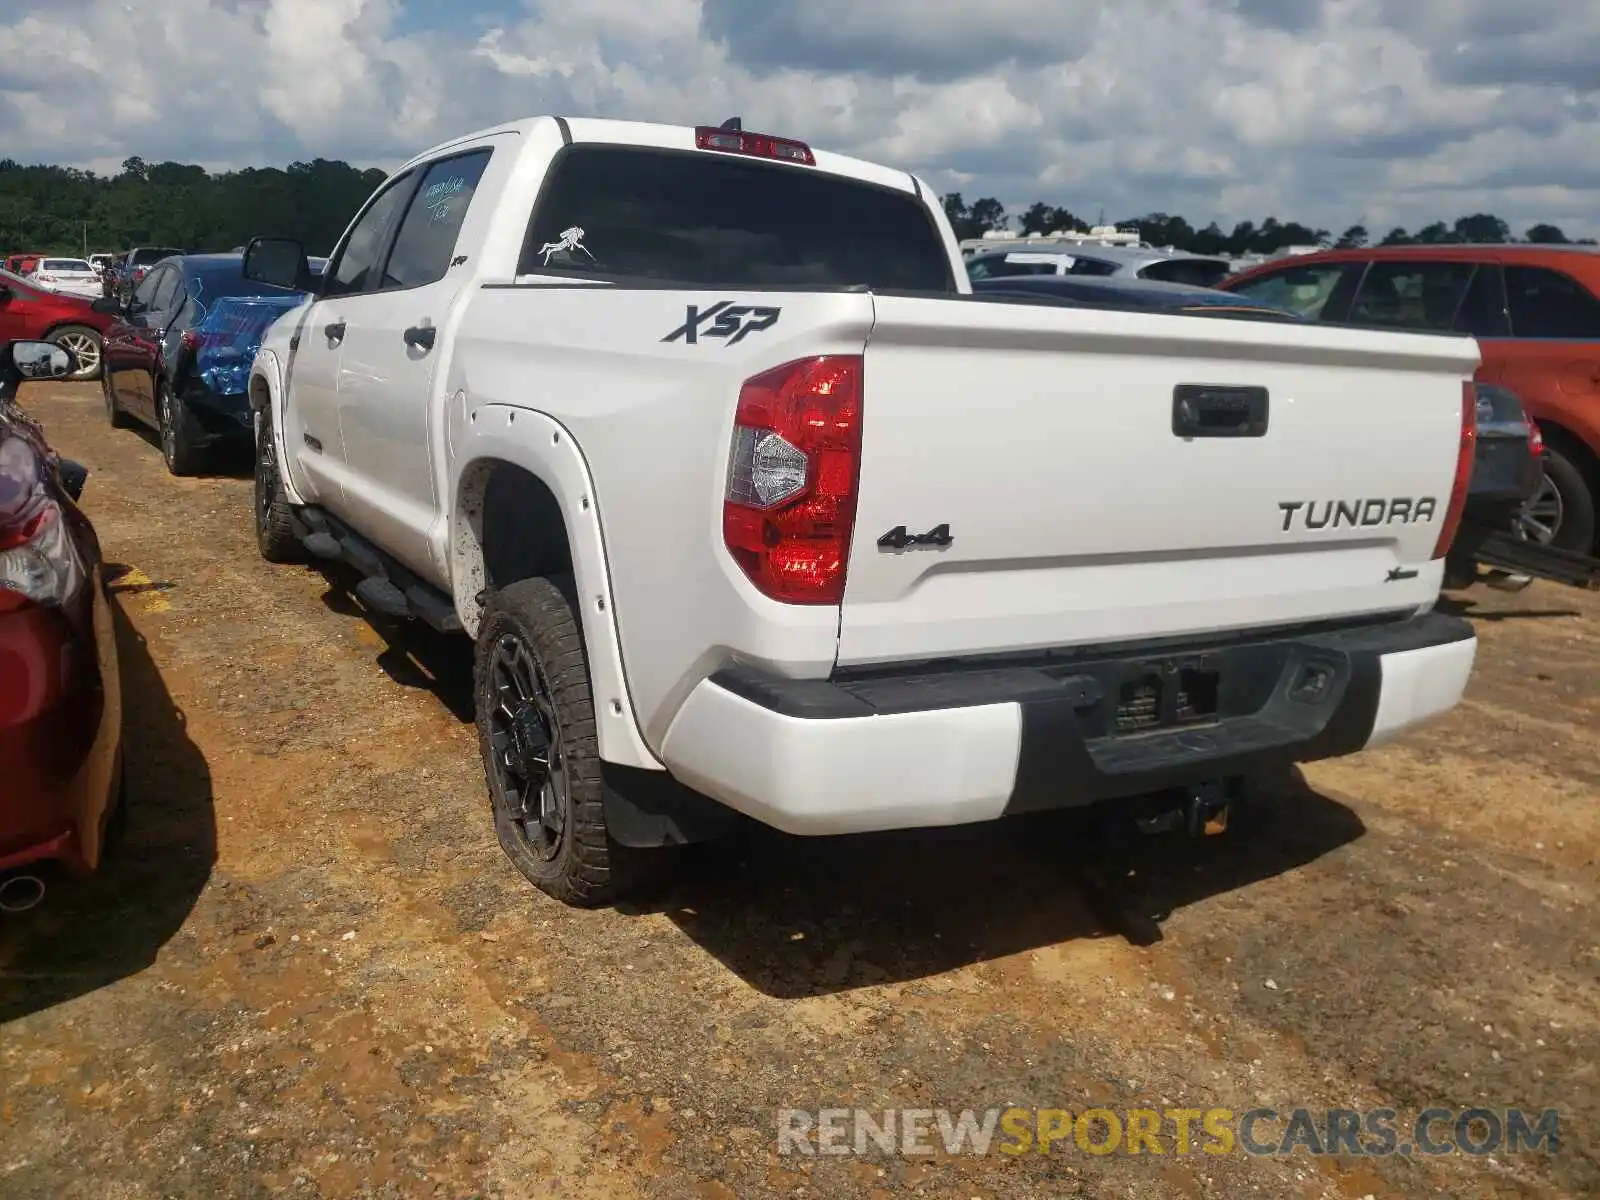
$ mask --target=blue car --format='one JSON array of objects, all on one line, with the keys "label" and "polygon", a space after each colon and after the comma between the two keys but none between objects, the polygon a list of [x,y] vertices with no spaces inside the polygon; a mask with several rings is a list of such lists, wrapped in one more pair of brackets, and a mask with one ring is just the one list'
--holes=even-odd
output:
[{"label": "blue car", "polygon": [[168,470],[177,475],[194,475],[206,469],[219,447],[250,442],[253,420],[246,393],[250,365],[264,332],[279,316],[302,303],[307,294],[245,279],[240,254],[195,254],[169,257],[153,265],[125,303],[113,297],[95,301],[95,308],[118,315],[104,336],[103,392],[108,418],[115,427],[137,420],[157,430]]}]

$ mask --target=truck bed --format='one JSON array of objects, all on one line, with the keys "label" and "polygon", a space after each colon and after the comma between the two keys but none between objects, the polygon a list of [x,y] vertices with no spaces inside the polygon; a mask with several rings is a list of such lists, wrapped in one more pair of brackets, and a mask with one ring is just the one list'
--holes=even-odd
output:
[{"label": "truck bed", "polygon": [[[1431,557],[1449,499],[1460,439],[1462,388],[1478,358],[1471,339],[1374,333],[1310,325],[985,302],[971,297],[828,290],[708,291],[524,285],[486,289],[475,298],[460,331],[459,362],[476,391],[521,396],[569,429],[592,470],[607,546],[623,662],[647,741],[660,738],[683,696],[720,663],[737,660],[798,678],[826,678],[835,668],[1189,636],[1423,610],[1436,598],[1443,565]],[[777,603],[754,592],[722,546],[720,516],[734,411],[743,382],[776,364],[819,353],[863,356],[863,425],[857,509],[842,605],[830,609]],[[1175,388],[1264,388],[1266,432],[1249,438],[1174,435]],[[725,299],[783,313],[774,327],[731,345],[692,347],[666,340],[687,310]],[[879,545],[895,529],[911,537],[948,525],[950,544]],[[674,637],[661,636],[663,604],[671,608]],[[651,331],[652,337],[618,338],[617,329]]]}]

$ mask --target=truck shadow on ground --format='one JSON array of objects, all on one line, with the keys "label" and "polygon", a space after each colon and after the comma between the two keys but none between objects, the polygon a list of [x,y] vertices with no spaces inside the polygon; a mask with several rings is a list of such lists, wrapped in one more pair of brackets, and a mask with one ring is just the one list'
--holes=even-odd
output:
[{"label": "truck shadow on ground", "polygon": [[351,591],[357,578],[340,567],[318,565],[314,567],[328,584],[321,600],[332,612],[364,621],[385,644],[374,661],[392,680],[403,687],[430,691],[455,719],[465,724],[474,722],[472,643],[463,636],[440,633],[419,620],[396,620],[368,610]]},{"label": "truck shadow on ground", "polygon": [[[758,990],[778,998],[803,998],[889,982],[909,982],[977,963],[1072,940],[1115,936],[1145,945],[1161,940],[1161,922],[1188,905],[1287,873],[1363,836],[1365,827],[1352,809],[1311,789],[1296,769],[1235,804],[1227,834],[1194,840],[1179,834],[1144,836],[1099,811],[1050,813],[976,826],[831,838],[797,838],[742,820],[725,839],[681,851],[670,877],[652,893],[618,907],[624,914],[663,913],[697,944]],[[348,590],[355,580],[337,566],[318,568],[328,586],[322,598],[331,611],[365,621],[384,641],[376,663],[400,685],[430,691],[463,724],[473,721],[471,645],[466,639],[372,613]]]},{"label": "truck shadow on ground", "polygon": [[913,981],[978,963],[1073,940],[1117,936],[1144,945],[1161,939],[1161,921],[1185,906],[1292,871],[1362,837],[1366,828],[1352,809],[1311,789],[1297,770],[1234,805],[1227,833],[1194,839],[1180,834],[1142,835],[1085,812],[1053,813],[970,827],[824,839],[793,838],[751,825],[727,841],[692,848],[675,883],[642,909],[664,913],[694,941],[755,988],[772,997],[788,999],[835,993],[876,984]]},{"label": "truck shadow on ground", "polygon": [[1484,608],[1478,600],[1457,596],[1441,596],[1436,606],[1437,611],[1449,615],[1467,618],[1474,621],[1500,622],[1510,620],[1528,620],[1578,617],[1584,615],[1577,609],[1517,609],[1499,610],[1492,608]]},{"label": "truck shadow on ground", "polygon": [[148,968],[194,909],[216,861],[217,841],[210,769],[188,734],[185,717],[168,692],[144,640],[114,601],[112,607],[118,641],[124,720],[125,807],[98,873],[84,880],[69,879],[58,872],[41,872],[50,888],[41,904],[23,913],[0,916],[0,1024],[81,996]]}]

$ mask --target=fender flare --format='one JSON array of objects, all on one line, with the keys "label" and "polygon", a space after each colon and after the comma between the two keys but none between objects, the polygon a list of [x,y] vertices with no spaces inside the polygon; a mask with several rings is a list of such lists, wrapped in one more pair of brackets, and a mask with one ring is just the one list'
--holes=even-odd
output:
[{"label": "fender flare", "polygon": [[[288,458],[283,436],[284,423],[283,419],[284,401],[281,382],[281,365],[275,350],[261,349],[253,361],[247,394],[252,411],[259,414],[261,406],[258,402],[256,383],[258,377],[265,384],[272,425],[275,451],[279,465],[278,475],[289,502],[296,506],[303,506],[307,503],[296,490],[291,473],[286,468]],[[259,419],[254,423],[259,430]]]},{"label": "fender flare", "polygon": [[466,631],[475,637],[482,615],[480,596],[487,584],[482,547],[482,489],[494,465],[503,463],[523,470],[545,483],[557,500],[566,530],[593,693],[598,746],[603,761],[621,766],[660,771],[666,768],[643,739],[625,674],[598,501],[586,458],[569,430],[549,415],[504,404],[482,404],[473,409],[469,420],[452,421],[448,550],[454,605]]}]

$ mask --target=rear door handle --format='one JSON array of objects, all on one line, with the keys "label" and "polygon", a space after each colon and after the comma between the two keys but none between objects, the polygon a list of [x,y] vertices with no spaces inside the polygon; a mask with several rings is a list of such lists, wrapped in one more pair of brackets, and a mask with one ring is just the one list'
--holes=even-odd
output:
[{"label": "rear door handle", "polygon": [[327,340],[332,343],[341,342],[346,332],[346,323],[343,319],[326,325],[323,330]]},{"label": "rear door handle", "polygon": [[1261,437],[1268,431],[1269,395],[1266,388],[1181,384],[1173,389],[1172,434],[1184,438]]},{"label": "rear door handle", "polygon": [[409,327],[402,333],[406,345],[424,350],[431,350],[435,343],[436,335],[436,328],[431,325]]}]

